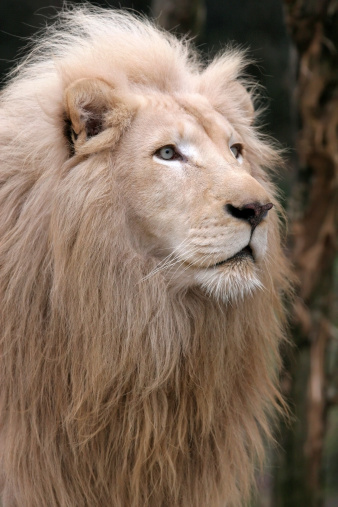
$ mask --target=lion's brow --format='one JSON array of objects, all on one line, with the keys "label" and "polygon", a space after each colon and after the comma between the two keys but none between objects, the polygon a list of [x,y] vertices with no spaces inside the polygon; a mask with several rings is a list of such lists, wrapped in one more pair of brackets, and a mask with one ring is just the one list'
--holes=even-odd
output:
[{"label": "lion's brow", "polygon": [[208,137],[214,141],[223,143],[224,141],[225,134],[222,129],[220,129],[218,122],[215,121],[215,115],[217,111],[213,109],[211,105],[205,104],[197,104],[192,102],[195,98],[183,97],[185,98],[175,97],[175,99],[180,108],[188,114],[196,119],[198,123],[203,129]]}]

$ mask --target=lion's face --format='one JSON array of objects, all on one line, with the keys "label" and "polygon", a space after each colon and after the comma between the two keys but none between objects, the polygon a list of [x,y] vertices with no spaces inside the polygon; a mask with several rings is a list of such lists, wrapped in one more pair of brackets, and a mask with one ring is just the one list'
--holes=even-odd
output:
[{"label": "lion's face", "polygon": [[225,117],[218,113],[201,94],[172,96],[156,93],[134,98],[134,113],[129,127],[125,129],[113,151],[113,159],[119,162],[118,177],[127,206],[131,239],[135,247],[144,255],[158,258],[158,267],[174,286],[200,285],[209,292],[225,300],[237,298],[261,286],[260,273],[264,266],[264,259],[267,254],[267,241],[269,226],[269,210],[272,206],[271,199],[258,175],[254,174],[246,153],[245,141]]},{"label": "lion's face", "polygon": [[199,284],[225,298],[249,291],[259,284],[259,271],[266,253],[269,222],[268,211],[271,198],[252,172],[249,162],[246,157],[245,142],[226,119],[216,112],[202,96],[178,96],[174,98],[156,95],[144,98],[130,128],[123,136],[119,148],[127,174],[128,188],[134,190],[126,195],[132,212],[131,226],[145,252],[158,258],[159,264],[168,275],[171,283],[183,285]]}]

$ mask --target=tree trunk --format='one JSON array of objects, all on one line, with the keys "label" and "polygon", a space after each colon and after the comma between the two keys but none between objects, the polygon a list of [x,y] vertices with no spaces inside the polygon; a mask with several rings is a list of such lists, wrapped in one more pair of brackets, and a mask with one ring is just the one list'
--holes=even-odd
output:
[{"label": "tree trunk", "polygon": [[[291,202],[291,253],[299,283],[294,312],[294,336],[297,348],[287,366],[289,377],[289,398],[296,417],[291,428],[284,428],[285,452],[283,465],[277,481],[275,505],[291,507],[323,505],[323,479],[322,468],[323,446],[328,408],[328,398],[327,353],[330,346],[330,323],[333,319],[334,281],[334,263],[337,253],[338,154],[337,149],[338,123],[338,10],[336,0],[284,0],[288,25],[299,56],[297,99],[301,126],[298,141],[299,167],[295,193]],[[306,405],[302,400],[306,392]]]}]

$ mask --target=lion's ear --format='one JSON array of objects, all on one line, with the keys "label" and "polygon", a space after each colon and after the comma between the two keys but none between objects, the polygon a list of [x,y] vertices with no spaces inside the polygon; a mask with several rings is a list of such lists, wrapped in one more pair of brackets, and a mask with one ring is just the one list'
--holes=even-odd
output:
[{"label": "lion's ear", "polygon": [[201,75],[200,88],[201,93],[207,96],[214,107],[231,120],[232,114],[239,121],[248,124],[252,123],[254,119],[254,107],[250,93],[247,91],[240,78],[244,68],[247,64],[241,52],[232,51],[213,61],[204,71]]},{"label": "lion's ear", "polygon": [[133,111],[128,102],[118,95],[112,86],[100,79],[83,78],[76,81],[69,86],[65,92],[65,106],[66,120],[68,127],[68,137],[73,147],[74,153],[87,154],[99,151],[113,146],[118,140],[122,132],[129,124],[133,115]]}]

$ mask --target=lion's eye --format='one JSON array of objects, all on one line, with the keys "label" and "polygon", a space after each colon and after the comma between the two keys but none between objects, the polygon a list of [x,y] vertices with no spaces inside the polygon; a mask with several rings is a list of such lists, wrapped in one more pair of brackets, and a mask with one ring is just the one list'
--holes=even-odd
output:
[{"label": "lion's eye", "polygon": [[239,163],[242,163],[243,159],[242,154],[243,150],[243,146],[241,144],[237,143],[238,144],[233,144],[230,148],[230,150],[235,158],[237,159]]},{"label": "lion's eye", "polygon": [[160,158],[164,160],[171,160],[182,159],[181,155],[177,152],[174,146],[169,145],[161,148],[155,152],[155,155]]}]

